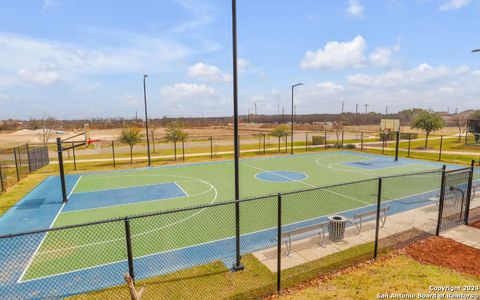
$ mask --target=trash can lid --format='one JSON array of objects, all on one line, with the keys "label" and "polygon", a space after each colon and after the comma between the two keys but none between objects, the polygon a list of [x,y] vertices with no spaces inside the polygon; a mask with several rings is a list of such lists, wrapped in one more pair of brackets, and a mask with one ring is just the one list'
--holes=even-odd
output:
[{"label": "trash can lid", "polygon": [[336,222],[346,221],[347,219],[346,217],[339,215],[331,215],[333,216],[328,216],[328,219],[331,221],[338,221]]}]

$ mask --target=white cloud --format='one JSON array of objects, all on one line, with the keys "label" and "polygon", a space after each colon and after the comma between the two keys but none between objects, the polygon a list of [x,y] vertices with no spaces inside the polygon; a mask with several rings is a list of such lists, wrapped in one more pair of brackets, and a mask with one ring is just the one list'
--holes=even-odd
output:
[{"label": "white cloud", "polygon": [[172,63],[189,55],[189,50],[181,44],[148,36],[123,33],[122,38],[123,45],[115,48],[88,48],[73,44],[54,41],[35,39],[23,36],[4,33],[0,33],[0,56],[2,60],[0,67],[0,73],[16,75],[25,80],[47,84],[59,81],[60,78],[66,80],[80,74],[93,75],[119,74],[144,72],[146,70],[167,70]]},{"label": "white cloud", "polygon": [[353,40],[345,42],[332,41],[328,42],[324,47],[315,51],[307,51],[306,55],[301,63],[301,67],[305,69],[312,68],[345,69],[343,68],[358,68],[370,66],[380,67],[384,67],[391,64],[391,58],[392,54],[401,48],[398,44],[391,47],[381,47],[377,48],[367,56],[366,52],[367,44],[365,40],[362,36],[358,35]]},{"label": "white cloud", "polygon": [[348,0],[348,5],[346,10],[347,12],[350,16],[359,17],[363,17],[364,8],[360,3],[358,0]]},{"label": "white cloud", "polygon": [[24,81],[29,82],[45,85],[49,85],[57,83],[61,81],[62,80],[60,75],[58,72],[50,70],[42,70],[36,71],[25,69],[20,69],[17,73],[18,77]]},{"label": "white cloud", "polygon": [[439,8],[439,10],[443,11],[454,10],[459,9],[467,5],[472,1],[470,0],[449,0],[441,5]]},{"label": "white cloud", "polygon": [[228,82],[232,80],[232,77],[228,74],[223,73],[218,67],[202,63],[198,63],[193,65],[188,68],[188,76],[191,77],[196,78],[202,81],[211,82]]},{"label": "white cloud", "polygon": [[11,98],[9,96],[4,94],[0,94],[0,102],[5,101],[9,99]]},{"label": "white cloud", "polygon": [[45,11],[46,10],[52,7],[54,7],[58,5],[58,4],[57,0],[44,0],[43,3],[42,9]]},{"label": "white cloud", "polygon": [[366,46],[366,40],[360,35],[355,37],[352,41],[344,42],[331,41],[327,43],[323,49],[319,49],[316,51],[307,51],[306,55],[301,63],[301,67],[305,69],[312,68],[323,68],[338,69],[350,67],[360,67],[365,60],[364,53]]},{"label": "white cloud", "polygon": [[344,88],[342,85],[336,84],[332,82],[323,82],[317,85],[321,90],[322,90],[328,93],[333,93],[340,92],[344,90]]},{"label": "white cloud", "polygon": [[200,84],[181,83],[177,83],[172,86],[165,86],[161,88],[161,95],[173,101],[180,99],[192,99],[192,100],[196,97],[211,96],[215,94],[215,90],[211,87],[206,85]]}]

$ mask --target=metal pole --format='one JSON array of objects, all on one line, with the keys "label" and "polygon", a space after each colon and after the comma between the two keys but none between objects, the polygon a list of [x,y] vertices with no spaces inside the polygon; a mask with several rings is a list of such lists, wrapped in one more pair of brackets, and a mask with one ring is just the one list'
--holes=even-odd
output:
[{"label": "metal pole", "polygon": [[65,204],[68,201],[67,196],[66,190],[65,177],[63,159],[63,154],[62,143],[61,138],[57,137],[56,144],[57,142],[57,150],[59,167],[61,186],[62,196],[62,200]]},{"label": "metal pole", "polygon": [[29,145],[27,142],[26,145],[27,157],[29,169],[29,173],[32,173],[33,167],[32,169],[33,159],[31,157],[29,146]]},{"label": "metal pole", "polygon": [[210,139],[210,145],[211,155],[211,159],[213,159],[213,136],[211,136]]},{"label": "metal pole", "polygon": [[77,170],[76,160],[75,147],[72,147],[73,160],[74,164],[74,170]]},{"label": "metal pole", "polygon": [[127,252],[128,266],[130,277],[135,281],[134,266],[133,259],[132,244],[131,239],[130,220],[126,217],[124,221],[125,227],[126,242]]},{"label": "metal pole", "polygon": [[291,154],[295,153],[293,151],[294,133],[294,121],[295,123],[294,116],[295,111],[294,108],[294,88],[297,86],[303,85],[303,83],[298,83],[291,86]]},{"label": "metal pole", "polygon": [[185,160],[185,151],[184,138],[182,138],[182,158],[184,162]]},{"label": "metal pole", "polygon": [[396,134],[396,141],[395,156],[395,161],[398,161],[399,149],[399,140],[400,132],[397,131]]},{"label": "metal pole", "polygon": [[341,136],[341,146],[343,149],[344,143],[344,132],[342,129]]},{"label": "metal pole", "polygon": [[115,154],[114,141],[111,142],[112,154],[113,165],[114,169],[116,167]]},{"label": "metal pole", "polygon": [[285,153],[288,153],[288,134],[286,134],[285,137]]},{"label": "metal pole", "polygon": [[145,118],[145,126],[147,141],[147,150],[148,162],[148,166],[151,166],[150,146],[149,139],[148,119],[147,109],[147,105],[146,86],[146,78],[149,76],[145,74],[143,79],[144,97]]},{"label": "metal pole", "polygon": [[281,237],[282,233],[282,195],[279,193],[277,197],[278,201],[277,202],[277,292],[279,292],[281,288],[281,249],[282,241]]},{"label": "metal pole", "polygon": [[408,149],[408,154],[407,154],[409,158],[410,156],[411,142],[411,134],[409,134]]},{"label": "metal pole", "polygon": [[385,132],[383,132],[383,135],[381,132],[382,138],[382,155],[384,154],[385,142]]},{"label": "metal pole", "polygon": [[375,235],[374,254],[374,259],[376,259],[378,255],[378,251],[379,233],[380,211],[381,207],[382,184],[382,180],[381,176],[378,180],[377,202],[376,213],[376,228]]},{"label": "metal pole", "polygon": [[16,173],[17,182],[20,181],[19,170],[17,158],[17,148],[12,149],[14,150],[14,157],[15,161]]},{"label": "metal pole", "polygon": [[361,133],[361,151],[363,151],[363,143],[364,135],[363,137],[364,133],[362,131]]},{"label": "metal pole", "polygon": [[471,193],[472,189],[473,179],[475,164],[475,160],[472,160],[471,163],[471,168],[468,180],[467,198],[467,202],[465,208],[465,225],[468,225],[469,223],[469,213],[471,201]]},{"label": "metal pole", "polygon": [[2,167],[0,163],[0,183],[1,191],[5,192],[6,190],[5,185],[3,180]]},{"label": "metal pole", "polygon": [[239,156],[238,125],[238,81],[237,58],[237,27],[236,4],[236,0],[232,0],[232,39],[233,77],[233,99],[234,121],[234,163],[235,195],[235,216],[236,256],[236,261],[233,267],[234,271],[244,270],[244,266],[241,264],[240,245],[240,204],[238,201],[240,198],[239,169]]},{"label": "metal pole", "polygon": [[446,165],[443,165],[442,170],[441,186],[439,202],[439,207],[437,224],[436,231],[436,236],[438,236],[440,232],[443,214],[444,200],[445,191],[446,177]]},{"label": "metal pole", "polygon": [[441,136],[440,143],[439,156],[438,160],[441,161],[442,155],[443,140],[443,136]]}]

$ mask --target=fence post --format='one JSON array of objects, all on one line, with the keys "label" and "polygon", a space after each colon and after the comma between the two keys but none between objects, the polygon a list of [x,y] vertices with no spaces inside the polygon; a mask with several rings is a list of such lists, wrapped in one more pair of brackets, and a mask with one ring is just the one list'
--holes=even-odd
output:
[{"label": "fence post", "polygon": [[133,258],[132,246],[131,239],[130,224],[130,220],[126,217],[124,221],[125,227],[126,241],[127,253],[128,265],[130,277],[135,281],[134,269]]},{"label": "fence post", "polygon": [[72,150],[73,158],[74,166],[74,170],[77,170],[76,160],[75,147],[73,147],[73,142],[72,144]]},{"label": "fence post", "polygon": [[409,134],[408,148],[408,152],[407,156],[410,157],[411,142],[411,135]]},{"label": "fence post", "polygon": [[436,231],[436,236],[438,236],[440,232],[443,214],[444,200],[445,193],[446,175],[446,165],[443,165],[442,168],[441,188],[440,192],[439,205],[438,217]]},{"label": "fence post", "polygon": [[265,156],[266,152],[266,134],[263,134],[263,153]]},{"label": "fence post", "polygon": [[468,180],[467,197],[467,202],[465,208],[465,225],[468,225],[469,223],[469,214],[471,199],[471,193],[472,189],[473,179],[475,164],[475,160],[472,160],[471,163],[471,168]]},{"label": "fence post", "polygon": [[375,235],[374,254],[374,259],[376,259],[378,255],[378,249],[379,235],[379,231],[380,213],[381,207],[382,189],[382,185],[383,179],[380,177],[378,180],[377,200],[376,215],[376,224]]},{"label": "fence post", "polygon": [[[288,132],[285,136],[285,153],[288,153]],[[293,148],[293,143],[292,145],[292,150]]]},{"label": "fence post", "polygon": [[400,132],[398,131],[396,132],[396,136],[395,153],[395,161],[398,161],[399,149],[400,136]]},{"label": "fence post", "polygon": [[20,181],[19,170],[17,156],[17,148],[14,148],[14,154],[15,162],[16,172],[17,182]]},{"label": "fence post", "polygon": [[57,137],[56,143],[57,145],[58,162],[59,166],[60,177],[61,183],[62,196],[62,200],[65,204],[68,201],[66,191],[65,175],[64,171],[63,156],[63,151],[62,142],[60,137]]},{"label": "fence post", "polygon": [[324,135],[324,139],[325,149],[327,149],[327,132],[325,129]]},{"label": "fence post", "polygon": [[184,139],[182,136],[182,158],[184,162],[185,160],[185,150]]},{"label": "fence post", "polygon": [[306,136],[305,141],[306,141],[305,146],[305,151],[308,152],[308,132],[306,132]]},{"label": "fence post", "polygon": [[112,152],[112,156],[113,166],[115,169],[116,165],[115,156],[115,152],[114,141],[112,141],[111,144]]},{"label": "fence post", "polygon": [[[211,155],[211,159],[213,159],[213,136],[211,136],[210,139],[210,145]],[[235,152],[235,149],[234,150]]]},{"label": "fence post", "polygon": [[382,134],[381,132],[382,138],[382,155],[384,154],[385,142],[385,132]]},{"label": "fence post", "polygon": [[341,136],[341,148],[345,147],[344,146],[344,132],[342,129]]},{"label": "fence post", "polygon": [[281,248],[282,242],[281,238],[282,232],[282,197],[281,193],[278,193],[277,198],[278,199],[277,204],[277,292],[279,292],[281,288]]},{"label": "fence post", "polygon": [[27,159],[28,161],[29,173],[32,173],[31,158],[30,156],[29,145],[30,144],[26,143]]},{"label": "fence post", "polygon": [[365,150],[363,148],[363,144],[364,134],[365,133],[361,132],[361,151]]},{"label": "fence post", "polygon": [[442,153],[443,139],[443,135],[441,135],[440,143],[439,156],[438,160],[441,161]]},{"label": "fence post", "polygon": [[0,185],[1,191],[5,192],[6,190],[5,184],[3,180],[3,178],[2,167],[0,163]]}]

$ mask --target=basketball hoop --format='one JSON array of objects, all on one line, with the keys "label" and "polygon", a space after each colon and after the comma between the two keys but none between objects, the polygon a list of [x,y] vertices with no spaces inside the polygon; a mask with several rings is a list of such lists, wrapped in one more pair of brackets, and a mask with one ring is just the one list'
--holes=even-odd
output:
[{"label": "basketball hoop", "polygon": [[101,140],[99,139],[93,139],[95,140],[89,139],[91,140],[87,140],[87,150],[91,144],[92,145],[94,146],[94,150],[98,152],[102,151],[101,150]]}]

